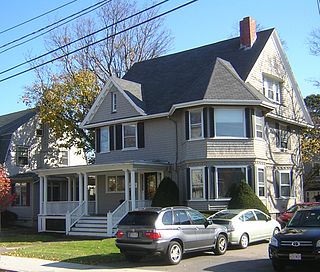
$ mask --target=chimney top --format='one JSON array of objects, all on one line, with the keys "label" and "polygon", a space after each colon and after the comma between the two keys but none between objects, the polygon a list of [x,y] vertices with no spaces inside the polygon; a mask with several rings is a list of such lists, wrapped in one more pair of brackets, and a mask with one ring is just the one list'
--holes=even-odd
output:
[{"label": "chimney top", "polygon": [[256,21],[252,18],[248,16],[242,19],[244,20],[240,21],[240,48],[247,49],[251,48],[253,45],[257,37],[256,32]]}]

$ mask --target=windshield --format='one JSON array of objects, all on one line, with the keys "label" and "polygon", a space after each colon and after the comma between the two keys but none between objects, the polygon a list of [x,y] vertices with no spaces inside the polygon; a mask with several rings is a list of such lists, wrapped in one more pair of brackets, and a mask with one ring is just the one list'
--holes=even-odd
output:
[{"label": "windshield", "polygon": [[289,223],[288,226],[289,227],[320,227],[320,210],[300,210],[296,212],[296,213]]},{"label": "windshield", "polygon": [[237,215],[237,213],[235,212],[227,211],[224,211],[220,212],[216,213],[218,214],[213,215],[212,219],[231,219]]},{"label": "windshield", "polygon": [[120,221],[119,225],[130,225],[149,226],[154,226],[156,220],[158,216],[158,213],[154,212],[141,212],[138,211],[134,212],[130,212]]}]

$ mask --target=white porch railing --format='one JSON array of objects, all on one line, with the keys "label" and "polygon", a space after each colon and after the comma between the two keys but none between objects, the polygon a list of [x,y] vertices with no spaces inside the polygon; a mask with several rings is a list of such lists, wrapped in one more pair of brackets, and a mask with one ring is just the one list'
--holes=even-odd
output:
[{"label": "white porch railing", "polygon": [[64,215],[71,212],[72,211],[79,205],[79,201],[50,201],[52,202],[47,202],[45,214],[48,215]]},{"label": "white porch railing", "polygon": [[66,234],[69,234],[70,231],[72,226],[83,216],[85,215],[86,211],[86,203],[84,200],[79,206],[74,209],[71,213],[69,211],[66,215]]}]

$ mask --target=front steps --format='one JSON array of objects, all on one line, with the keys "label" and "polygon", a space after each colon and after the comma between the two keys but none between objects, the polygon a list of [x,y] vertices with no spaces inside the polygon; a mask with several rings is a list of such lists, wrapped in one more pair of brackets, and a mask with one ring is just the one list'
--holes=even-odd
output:
[{"label": "front steps", "polygon": [[84,216],[72,227],[70,233],[69,231],[69,235],[78,236],[85,236],[104,237],[108,237],[107,232],[107,217],[89,216]]}]

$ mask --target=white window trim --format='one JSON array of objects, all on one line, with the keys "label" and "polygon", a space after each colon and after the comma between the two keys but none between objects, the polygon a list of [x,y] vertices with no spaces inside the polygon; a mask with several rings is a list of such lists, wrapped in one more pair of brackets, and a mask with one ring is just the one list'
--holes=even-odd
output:
[{"label": "white window trim", "polygon": [[118,177],[124,177],[124,175],[114,174],[116,175],[106,175],[105,185],[106,185],[105,189],[105,193],[112,194],[119,193],[123,193],[126,191],[109,191],[108,188],[108,178],[111,177],[115,177],[116,179],[116,187],[117,189]]},{"label": "white window trim", "polygon": [[228,110],[232,110],[236,109],[237,110],[241,110],[242,112],[243,119],[244,123],[243,130],[243,135],[245,135],[241,137],[227,136],[217,136],[217,131],[216,122],[217,120],[215,116],[214,121],[214,137],[220,139],[247,139],[249,138],[245,136],[246,134],[246,124],[245,109],[243,108],[214,108],[214,114],[216,117],[216,111],[223,110],[227,111]]},{"label": "white window trim", "polygon": [[[198,167],[189,167],[190,171],[190,200],[193,201],[201,201],[205,200],[205,166],[202,166]],[[193,198],[192,189],[193,186],[192,173],[193,170],[200,170],[202,171],[203,187],[203,198]]]},{"label": "white window trim", "polygon": [[[266,171],[265,166],[261,165],[256,165],[255,167],[256,169],[255,174],[256,172],[255,176],[256,186],[255,185],[256,191],[256,195],[260,198],[267,198],[267,194],[266,179]],[[259,170],[263,170],[264,174],[264,187],[265,195],[263,196],[259,196],[259,188],[263,186],[260,186],[259,184]]]},{"label": "white window trim", "polygon": [[111,96],[112,104],[111,102],[112,106],[112,113],[118,112],[117,111],[117,96],[115,92],[111,92]]},{"label": "white window trim", "polygon": [[[122,150],[124,151],[129,150],[137,150],[138,148],[138,133],[137,129],[138,131],[137,123],[135,122],[133,123],[126,123],[122,124],[122,148],[123,146]],[[125,126],[129,126],[127,125],[134,125],[135,127],[135,147],[125,147],[125,140],[124,142],[125,138],[124,132],[125,130]]]},{"label": "white window trim", "polygon": [[[260,139],[264,139],[265,137],[264,131],[265,125],[265,120],[264,116],[261,117],[257,116],[257,110],[255,110],[255,125],[254,123],[255,127],[255,138]],[[261,130],[259,130],[258,131],[257,126],[260,120],[262,127],[261,131],[262,135],[262,137],[259,137],[257,132]]]},{"label": "white window trim", "polygon": [[[100,153],[109,153],[110,151],[110,128],[109,126],[104,126],[106,127],[102,127],[100,130]],[[108,136],[108,140],[107,149],[104,151],[103,152],[101,148],[102,144],[102,140],[101,133],[102,129],[107,129]]]},{"label": "white window trim", "polygon": [[[189,141],[197,140],[202,139],[204,139],[204,124],[203,120],[204,120],[203,116],[204,112],[203,113],[203,108],[199,108],[191,110],[189,112]],[[197,138],[192,138],[192,132],[191,115],[192,113],[196,113],[194,112],[200,112],[201,120],[201,136]]]},{"label": "white window trim", "polygon": [[219,198],[218,193],[219,186],[218,183],[218,169],[221,168],[221,169],[224,168],[245,168],[245,180],[247,184],[248,182],[248,165],[222,165],[224,166],[219,165],[217,166],[215,166],[215,194],[216,200],[221,200],[219,201],[228,200],[232,199],[230,198]]},{"label": "white window trim", "polygon": [[[284,187],[289,187],[289,189],[291,189],[291,185],[292,183],[290,170],[278,170],[279,176],[279,198],[284,199],[290,199],[291,197],[291,190],[289,190],[289,196],[282,196],[281,192],[281,188]],[[282,185],[282,181],[281,174],[288,174],[289,176],[289,185],[285,184],[286,185]]]},{"label": "white window trim", "polygon": [[[264,75],[263,76],[263,87],[265,95],[269,100],[275,103],[280,104],[281,104],[281,84],[282,80],[279,79],[272,76]],[[277,83],[279,85],[279,89],[277,90],[272,90],[274,93],[274,97],[276,97],[278,92],[278,96],[279,100],[273,99],[269,97],[269,88],[267,88],[267,81],[269,87],[269,82],[273,83]]]}]

